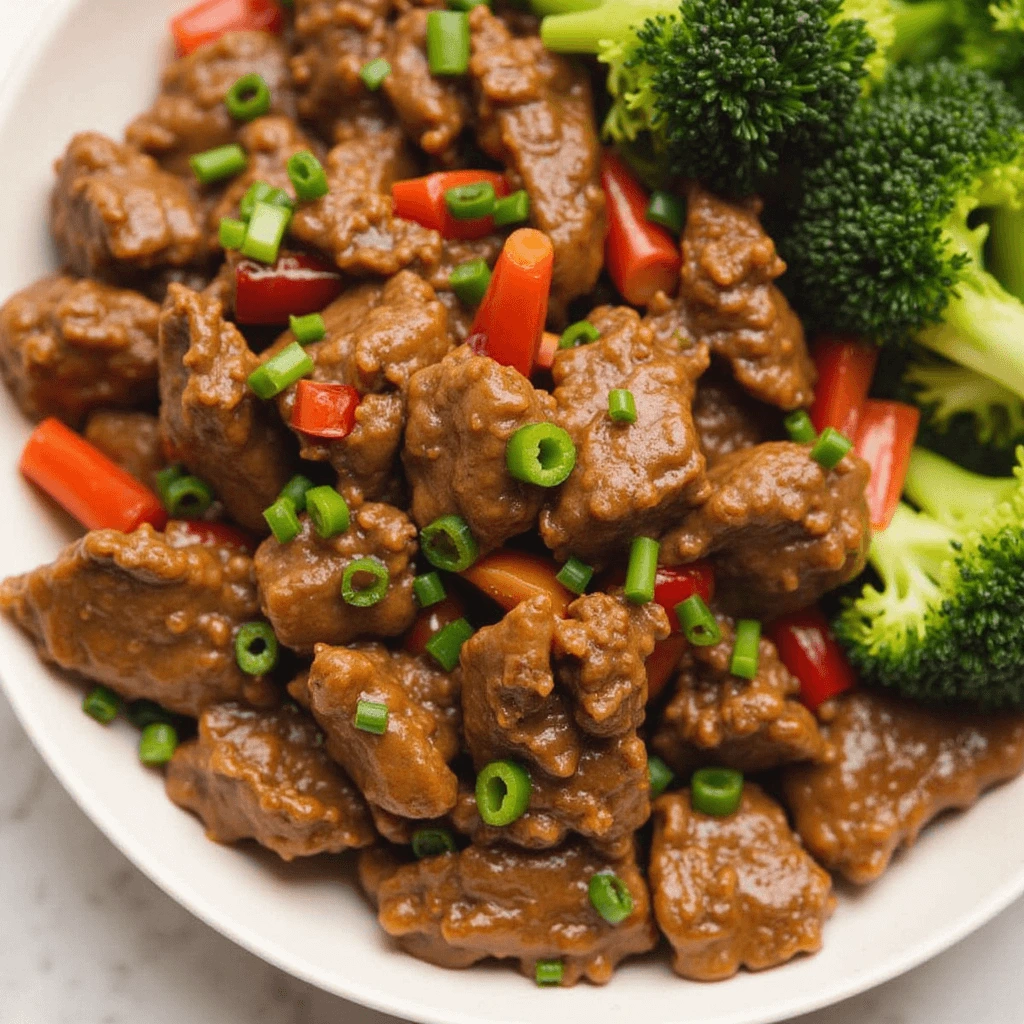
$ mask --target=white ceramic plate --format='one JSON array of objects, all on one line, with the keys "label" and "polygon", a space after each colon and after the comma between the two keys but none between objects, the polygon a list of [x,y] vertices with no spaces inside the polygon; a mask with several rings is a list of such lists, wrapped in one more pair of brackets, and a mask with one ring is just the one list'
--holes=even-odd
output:
[{"label": "white ceramic plate", "polygon": [[[1024,780],[991,794],[967,815],[949,818],[928,833],[877,885],[858,893],[844,892],[820,954],[762,974],[745,974],[715,986],[684,982],[673,976],[663,956],[629,964],[603,989],[581,984],[571,991],[539,990],[505,965],[454,973],[429,966],[391,949],[351,881],[348,862],[329,858],[290,867],[259,851],[224,848],[207,841],[197,821],[174,807],[164,796],[160,776],[141,768],[135,756],[133,729],[121,724],[103,730],[80,711],[81,692],[41,665],[30,643],[6,621],[0,623],[0,670],[5,691],[37,748],[82,809],[137,866],[179,902],[228,937],[285,970],[336,994],[396,1015],[433,1024],[563,1024],[567,1020],[614,1024],[640,1016],[649,1024],[766,1024],[826,1005],[882,982],[931,957],[984,923],[1024,891],[1024,853],[1020,824],[1024,817]],[[0,97],[0,180],[5,201],[0,249],[0,299],[53,267],[46,229],[46,203],[53,163],[74,131],[93,128],[118,136],[129,119],[149,104],[168,47],[164,24],[184,0],[61,0]],[[72,523],[20,480],[14,465],[29,428],[4,392],[0,398],[0,505],[5,528],[0,535],[0,576],[23,571],[50,560],[77,533]]]}]

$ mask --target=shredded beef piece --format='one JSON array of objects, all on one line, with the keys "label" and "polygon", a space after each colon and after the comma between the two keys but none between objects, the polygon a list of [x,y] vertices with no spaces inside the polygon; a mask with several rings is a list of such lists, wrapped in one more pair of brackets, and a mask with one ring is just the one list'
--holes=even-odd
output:
[{"label": "shredded beef piece", "polygon": [[158,416],[149,413],[99,409],[90,414],[84,429],[85,438],[118,465],[149,487],[156,489],[156,474],[167,465],[162,450]]}]

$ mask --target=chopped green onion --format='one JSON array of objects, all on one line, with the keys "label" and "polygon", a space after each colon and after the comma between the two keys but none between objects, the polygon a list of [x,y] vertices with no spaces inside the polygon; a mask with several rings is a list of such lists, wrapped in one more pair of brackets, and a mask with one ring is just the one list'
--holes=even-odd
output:
[{"label": "chopped green onion", "polygon": [[[375,605],[384,598],[390,585],[390,575],[386,565],[377,557],[364,557],[351,562],[344,571],[341,590],[344,601],[351,606],[363,608]],[[368,576],[372,578],[368,585],[361,585],[362,578]]]},{"label": "chopped green onion", "polygon": [[430,11],[427,18],[427,51],[429,68],[432,74],[445,76],[465,74],[469,67],[470,49],[470,37],[468,17],[465,12],[449,11]]},{"label": "chopped green onion", "polygon": [[262,76],[256,73],[250,73],[239,78],[228,91],[225,98],[225,103],[230,116],[237,121],[248,122],[265,115],[270,111],[272,100],[270,88]]},{"label": "chopped green onion", "polygon": [[197,180],[203,184],[211,184],[236,175],[246,169],[249,161],[245,152],[238,144],[229,144],[191,156],[189,162]]},{"label": "chopped green onion", "polygon": [[590,321],[584,320],[571,325],[561,334],[558,346],[559,349],[568,349],[592,342],[600,338],[600,331]]},{"label": "chopped green onion", "polygon": [[527,810],[532,789],[531,779],[525,768],[511,760],[500,760],[489,763],[478,773],[475,792],[478,812],[485,824],[496,827],[504,827],[519,819]]},{"label": "chopped green onion", "polygon": [[276,540],[281,544],[285,544],[295,539],[301,531],[301,525],[296,512],[296,507],[290,499],[280,496],[271,506],[264,510],[262,514]]},{"label": "chopped green onion", "polygon": [[224,217],[219,224],[219,243],[225,250],[239,250],[244,243],[248,225],[243,221],[232,218]]},{"label": "chopped green onion", "polygon": [[82,705],[83,711],[99,723],[106,725],[116,718],[122,706],[121,698],[113,691],[104,686],[97,686],[86,695]]},{"label": "chopped green onion", "polygon": [[757,675],[759,662],[759,645],[761,634],[761,624],[758,620],[746,619],[737,620],[735,629],[736,635],[734,648],[730,664],[730,671],[732,675],[751,680]]},{"label": "chopped green onion", "polygon": [[263,201],[272,205],[279,206],[291,212],[295,210],[295,201],[289,193],[282,188],[273,187]]},{"label": "chopped green onion", "polygon": [[851,441],[844,435],[832,427],[826,427],[811,450],[811,458],[828,470],[834,469],[853,446]]},{"label": "chopped green onion", "polygon": [[239,211],[241,219],[247,222],[251,217],[256,203],[269,201],[270,196],[274,194],[275,188],[264,180],[257,180],[251,184],[239,203]]},{"label": "chopped green onion", "polygon": [[280,246],[291,218],[291,212],[288,208],[265,201],[255,202],[245,240],[239,251],[245,256],[267,264],[274,264],[278,257]]},{"label": "chopped green onion", "polygon": [[442,581],[437,572],[431,572],[414,577],[413,583],[414,594],[421,608],[427,608],[444,600],[446,596],[446,591]]},{"label": "chopped green onion", "polygon": [[146,699],[139,699],[129,704],[126,710],[126,717],[133,726],[141,730],[152,723],[160,723],[173,724],[177,717],[154,701]]},{"label": "chopped green onion", "polygon": [[455,267],[449,276],[449,283],[452,290],[459,299],[467,306],[474,306],[479,305],[487,291],[491,278],[491,271],[484,259],[480,258],[465,262]]},{"label": "chopped green onion", "polygon": [[454,838],[448,829],[440,828],[423,828],[415,831],[411,838],[412,852],[417,859],[421,859],[456,852],[457,847]]},{"label": "chopped green onion", "polygon": [[490,6],[491,0],[447,0],[447,7],[452,10],[457,11],[471,11],[474,7],[482,5]]},{"label": "chopped green onion", "polygon": [[626,598],[632,603],[639,604],[652,602],[654,596],[658,558],[660,546],[656,540],[643,536],[635,538],[632,542],[624,590]]},{"label": "chopped green onion", "polygon": [[588,893],[591,904],[600,916],[610,925],[617,925],[623,922],[633,913],[634,901],[631,892],[622,880],[612,872],[601,872],[592,876],[588,885]]},{"label": "chopped green onion", "polygon": [[373,91],[379,90],[386,78],[390,76],[392,69],[388,61],[379,57],[364,64],[358,74],[368,90]]},{"label": "chopped green onion", "polygon": [[661,758],[652,754],[648,759],[648,774],[650,786],[650,794],[652,799],[658,797],[665,791],[675,778],[674,772]]},{"label": "chopped green onion", "polygon": [[186,474],[184,468],[181,464],[173,464],[160,470],[156,474],[156,490],[162,501],[166,504],[166,489],[173,481],[182,477]]},{"label": "chopped green onion", "polygon": [[291,502],[296,512],[304,511],[306,506],[306,493],[315,486],[310,479],[301,474],[297,474],[290,479],[278,496],[278,500],[286,499]]},{"label": "chopped green onion", "polygon": [[666,192],[658,190],[652,194],[646,213],[646,220],[664,227],[677,236],[681,233],[685,218],[685,203],[676,196]]},{"label": "chopped green onion", "polygon": [[535,971],[535,978],[537,986],[560,986],[563,979],[564,971],[563,961],[555,959],[537,960]]},{"label": "chopped green onion", "polygon": [[171,518],[186,519],[197,519],[203,516],[213,503],[214,497],[212,490],[205,482],[194,475],[178,476],[165,486],[163,498],[165,507]]},{"label": "chopped green onion", "polygon": [[609,394],[608,412],[610,417],[614,422],[630,424],[634,424],[637,419],[637,414],[634,397],[631,391],[624,389],[613,389]]},{"label": "chopped green onion", "polygon": [[721,641],[721,630],[715,617],[703,599],[699,594],[694,594],[675,606],[675,612],[686,639],[695,646],[713,646]]},{"label": "chopped green onion", "polygon": [[387,730],[389,715],[387,704],[359,699],[354,720],[354,725],[356,729],[376,735],[383,735]]},{"label": "chopped green onion", "polygon": [[489,182],[483,181],[451,188],[445,191],[444,198],[447,207],[452,216],[458,220],[474,220],[491,215],[495,209],[496,197],[494,186]]},{"label": "chopped green onion", "polygon": [[306,149],[292,154],[287,163],[287,173],[299,200],[308,202],[314,201],[328,194],[329,188],[327,177],[323,167],[315,155]]},{"label": "chopped green onion", "polygon": [[799,409],[788,414],[784,419],[784,426],[791,441],[798,443],[813,443],[817,438],[817,433],[807,411],[803,409]]},{"label": "chopped green onion", "polygon": [[298,342],[292,342],[251,373],[248,379],[248,386],[262,399],[272,399],[301,378],[313,372],[314,368],[313,361]]},{"label": "chopped green onion", "polygon": [[170,761],[176,749],[178,740],[175,728],[167,723],[153,723],[146,726],[142,731],[139,742],[138,752],[140,761],[149,766],[157,766],[165,764]]},{"label": "chopped green onion", "polygon": [[578,595],[584,594],[595,572],[594,568],[583,562],[575,556],[571,556],[562,567],[555,578],[567,589]]},{"label": "chopped green onion", "polygon": [[235,638],[235,652],[237,665],[244,673],[255,676],[264,675],[274,668],[278,659],[278,642],[272,626],[265,622],[249,622],[239,628]]},{"label": "chopped green onion", "polygon": [[497,200],[495,206],[493,214],[494,224],[499,227],[523,223],[529,220],[530,214],[530,201],[528,193],[524,190],[520,190],[506,197]]},{"label": "chopped green onion", "polygon": [[465,618],[460,618],[446,625],[427,641],[424,647],[444,670],[450,672],[458,665],[462,646],[473,634],[473,629]]},{"label": "chopped green onion", "polygon": [[327,332],[324,320],[320,313],[312,313],[301,317],[290,315],[289,320],[289,326],[297,341],[304,346],[321,340],[325,337]]},{"label": "chopped green onion", "polygon": [[506,466],[512,476],[524,482],[547,488],[559,485],[567,479],[576,465],[577,452],[571,437],[563,428],[551,423],[537,423],[523,426],[516,430],[506,444]]},{"label": "chopped green onion", "polygon": [[691,805],[695,811],[714,817],[723,817],[733,814],[740,805],[743,789],[743,774],[733,769],[711,767],[700,769],[694,773],[691,780]]},{"label": "chopped green onion", "polygon": [[429,562],[437,568],[452,572],[462,572],[475,563],[479,555],[478,545],[467,523],[459,515],[449,514],[436,520],[423,529],[420,534],[420,542],[423,553]]},{"label": "chopped green onion", "polygon": [[348,529],[350,524],[350,514],[348,505],[343,496],[330,486],[313,487],[306,492],[306,508],[316,530],[320,537],[327,539]]}]

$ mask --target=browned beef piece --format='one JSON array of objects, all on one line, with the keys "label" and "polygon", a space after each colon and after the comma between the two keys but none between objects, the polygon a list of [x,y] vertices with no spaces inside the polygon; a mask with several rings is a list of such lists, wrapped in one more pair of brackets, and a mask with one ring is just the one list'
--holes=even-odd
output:
[{"label": "browned beef piece", "polygon": [[[352,511],[350,529],[325,540],[318,535],[308,517],[301,517],[302,530],[294,540],[282,545],[273,537],[267,538],[256,552],[255,563],[261,604],[281,643],[303,653],[311,653],[317,643],[344,644],[360,636],[400,636],[413,622],[417,609],[412,587],[417,530],[404,513],[388,505],[368,503]],[[360,608],[346,603],[341,594],[342,576],[349,563],[364,556],[381,560],[390,573],[390,586],[384,598],[374,606]]]},{"label": "browned beef piece", "polygon": [[[706,349],[687,353],[659,342],[634,310],[624,307],[601,307],[588,318],[602,333],[597,342],[558,352],[553,369],[557,409],[555,420],[572,436],[577,448],[576,468],[540,518],[543,539],[561,561],[573,554],[589,562],[601,562],[622,553],[636,535],[656,536],[708,496],[705,466],[691,412],[695,378],[708,366]],[[616,423],[608,416],[608,395],[612,389],[628,389],[633,394],[638,418],[634,424]]]},{"label": "browned beef piece", "polygon": [[748,396],[733,382],[718,374],[710,373],[698,381],[692,411],[701,449],[704,453],[709,467],[714,466],[724,455],[782,436],[781,426],[769,407],[759,404]]},{"label": "browned beef piece", "polygon": [[0,372],[23,412],[34,420],[53,415],[76,427],[92,409],[107,406],[130,408],[155,403],[157,391],[157,331],[160,308],[136,292],[118,289],[90,280],[55,275],[41,279],[7,300],[0,310]]},{"label": "browned beef piece", "polygon": [[198,738],[179,746],[167,768],[166,789],[171,801],[199,815],[210,839],[226,844],[250,838],[279,854],[284,860],[369,846],[376,837],[367,806],[352,782],[325,752],[322,735],[310,716],[289,704],[261,711],[233,702],[209,706],[200,715]]},{"label": "browned beef piece", "polygon": [[409,414],[402,457],[412,491],[412,516],[421,529],[445,514],[458,514],[466,521],[483,554],[535,525],[545,496],[545,489],[514,479],[505,464],[508,439],[523,425],[550,421],[555,406],[546,392],[536,390],[519,372],[462,346],[443,360],[414,374],[409,389]]},{"label": "browned beef piece", "polygon": [[664,608],[655,603],[634,606],[619,595],[595,593],[578,599],[569,606],[566,618],[555,621],[553,646],[559,677],[573,696],[575,719],[580,728],[591,735],[602,737],[620,735],[639,727],[644,721],[648,693],[645,663],[657,641],[667,638],[671,629]]},{"label": "browned beef piece", "polygon": [[213,546],[177,547],[147,524],[129,536],[112,530],[93,531],[66,548],[54,563],[0,583],[0,607],[36,640],[43,659],[108,686],[129,700],[148,698],[175,712],[196,716],[207,704],[240,697],[259,705],[273,697],[269,681],[244,674],[235,663],[234,636],[240,625],[259,616],[252,560],[236,548]]},{"label": "browned beef piece", "polygon": [[469,93],[462,79],[434,76],[430,71],[426,50],[427,10],[413,9],[399,17],[388,33],[384,54],[392,69],[382,86],[407,135],[427,153],[447,164],[453,164],[457,158],[455,143],[471,115]]},{"label": "browned beef piece", "polygon": [[[533,977],[538,959],[559,959],[564,967],[562,984],[569,987],[584,977],[595,983],[607,983],[620,960],[652,949],[657,941],[647,889],[632,852],[615,860],[602,855],[583,843],[577,842],[537,854],[505,846],[470,847],[460,853],[438,856],[403,865],[388,848],[373,848],[360,855],[360,878],[378,908],[380,924],[410,954],[443,967],[462,968],[488,957],[516,959],[525,975]],[[612,927],[592,907],[588,894],[589,879],[598,872],[613,872],[625,883],[634,900],[634,911],[626,920]]]},{"label": "browned beef piece", "polygon": [[739,810],[727,817],[710,817],[692,809],[688,790],[662,796],[654,806],[655,826],[649,874],[656,923],[674,948],[673,967],[680,976],[699,981],[713,981],[731,977],[742,967],[758,970],[781,965],[800,953],[812,953],[821,948],[823,927],[835,906],[830,877],[804,851],[788,825],[783,810],[756,785],[746,781]]},{"label": "browned beef piece", "polygon": [[[311,710],[326,735],[328,753],[345,767],[369,802],[403,818],[433,819],[454,808],[458,792],[458,780],[447,764],[459,753],[459,680],[421,657],[390,651],[378,643],[342,648],[319,644],[308,679]],[[380,735],[361,730],[354,725],[359,701],[382,703],[388,707],[386,731]]]},{"label": "browned beef piece", "polygon": [[410,175],[411,168],[400,128],[371,117],[353,117],[335,127],[336,144],[327,157],[326,170],[330,187],[329,193],[317,201],[300,205],[289,228],[294,237],[326,254],[340,269],[355,276],[389,276],[406,267],[431,268],[440,261],[441,239],[437,232],[392,216],[391,182]]},{"label": "browned beef piece", "polygon": [[477,92],[478,140],[483,151],[506,165],[514,188],[525,187],[531,198],[531,223],[550,236],[556,254],[551,298],[554,314],[561,317],[569,301],[592,290],[603,264],[606,226],[605,201],[600,182],[600,147],[588,74],[583,68],[545,49],[537,35],[514,39],[506,25],[483,4],[470,14],[472,50],[470,74]]},{"label": "browned beef piece", "polygon": [[229,114],[223,100],[237,80],[248,74],[259,74],[270,88],[273,113],[295,116],[295,100],[290,81],[287,46],[275,35],[256,31],[227,32],[216,40],[169,64],[162,73],[160,94],[151,109],[134,120],[127,129],[126,140],[131,146],[154,157],[166,168],[182,175],[191,175],[188,160],[190,156],[237,140],[236,133],[240,125]]},{"label": "browned beef piece", "polygon": [[148,486],[155,489],[156,475],[167,464],[163,456],[158,416],[150,413],[101,409],[90,414],[85,426],[84,437],[113,461]]},{"label": "browned beef piece", "polygon": [[750,200],[743,204],[729,204],[694,184],[689,191],[687,221],[682,242],[683,263],[680,301],[688,307],[690,326],[697,337],[707,342],[714,354],[728,361],[738,382],[755,398],[787,410],[811,405],[816,374],[806,346],[802,325],[781,291],[772,283],[787,269],[759,222],[760,200]]},{"label": "browned beef piece", "polygon": [[[324,340],[305,346],[315,365],[311,380],[353,385],[362,395],[353,431],[343,440],[322,440],[299,434],[302,458],[330,462],[339,475],[339,489],[351,500],[395,497],[401,492],[397,462],[406,415],[406,394],[412,373],[441,360],[450,348],[446,311],[429,285],[413,273],[402,271],[384,285],[368,284],[349,290],[322,312],[327,332]],[[289,424],[297,390],[293,385],[278,399],[282,419]],[[288,330],[266,354],[265,359],[295,338]]]},{"label": "browned beef piece", "polygon": [[985,789],[1018,775],[1024,767],[1024,715],[979,715],[956,709],[935,709],[863,689],[837,699],[832,720],[822,730],[839,755],[831,764],[793,765],[784,774],[784,795],[796,829],[808,850],[824,865],[855,883],[871,882],[883,873],[898,848],[912,845],[923,828],[945,809],[970,807]]},{"label": "browned beef piece", "polygon": [[57,180],[51,201],[51,231],[62,265],[77,274],[114,283],[131,283],[147,272],[167,267],[180,268],[206,261],[207,253],[199,205],[183,179],[162,170],[152,158],[95,132],[77,134],[56,164]]},{"label": "browned beef piece", "polygon": [[870,540],[869,517],[864,495],[870,468],[857,455],[849,454],[831,471],[811,459],[809,446],[785,442],[769,442],[723,456],[707,475],[712,497],[690,513],[661,542],[661,559],[670,566],[710,556],[716,568],[716,600],[729,614],[769,618],[813,604],[820,596],[855,577],[863,569]]},{"label": "browned beef piece", "polygon": [[758,670],[754,680],[740,679],[729,672],[736,635],[732,618],[722,615],[717,616],[723,640],[715,646],[689,646],[682,656],[673,693],[651,743],[653,749],[684,776],[702,764],[724,765],[748,772],[760,771],[800,759],[824,760],[831,754],[814,717],[799,700],[799,682],[783,665],[774,644],[767,637],[760,640]]},{"label": "browned beef piece", "polygon": [[159,321],[161,430],[176,458],[213,487],[233,519],[246,528],[261,535],[269,532],[261,512],[273,502],[292,473],[292,452],[287,433],[272,407],[262,402],[247,385],[247,378],[260,363],[236,327],[224,320],[221,305],[214,298],[172,284]]}]

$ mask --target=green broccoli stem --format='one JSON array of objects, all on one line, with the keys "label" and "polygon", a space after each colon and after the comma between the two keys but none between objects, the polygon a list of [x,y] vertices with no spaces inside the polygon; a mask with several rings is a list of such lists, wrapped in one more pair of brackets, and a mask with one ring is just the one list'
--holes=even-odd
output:
[{"label": "green broccoli stem", "polygon": [[887,592],[891,590],[904,605],[904,613],[908,612],[907,603],[914,603],[913,611],[919,614],[940,595],[939,583],[954,551],[951,546],[958,539],[956,534],[929,516],[919,514],[901,501],[887,529],[872,537],[869,560],[881,578]]},{"label": "green broccoli stem", "polygon": [[1024,209],[1016,210],[1000,206],[992,211],[988,244],[988,265],[999,282],[1012,294],[1024,302]]},{"label": "green broccoli stem", "polygon": [[551,15],[572,13],[600,7],[604,0],[530,0],[530,6],[534,14],[540,17],[545,17]]},{"label": "green broccoli stem", "polygon": [[673,17],[679,14],[679,0],[605,0],[601,7],[581,9],[582,4],[573,8],[572,13],[559,13],[545,17],[541,25],[541,39],[547,49],[562,53],[597,53],[601,41],[620,41],[630,39],[646,20],[658,16]]},{"label": "green broccoli stem", "polygon": [[920,3],[912,3],[905,0],[891,0],[895,26],[895,39],[887,54],[890,61],[894,63],[919,57],[922,51],[935,48],[926,44],[951,23],[950,5],[947,0],[932,0]]},{"label": "green broccoli stem", "polygon": [[971,472],[924,448],[916,447],[912,453],[903,492],[912,502],[945,527],[962,533],[980,522],[994,507],[1011,498],[1020,486],[1015,477],[999,478],[985,477]]}]

